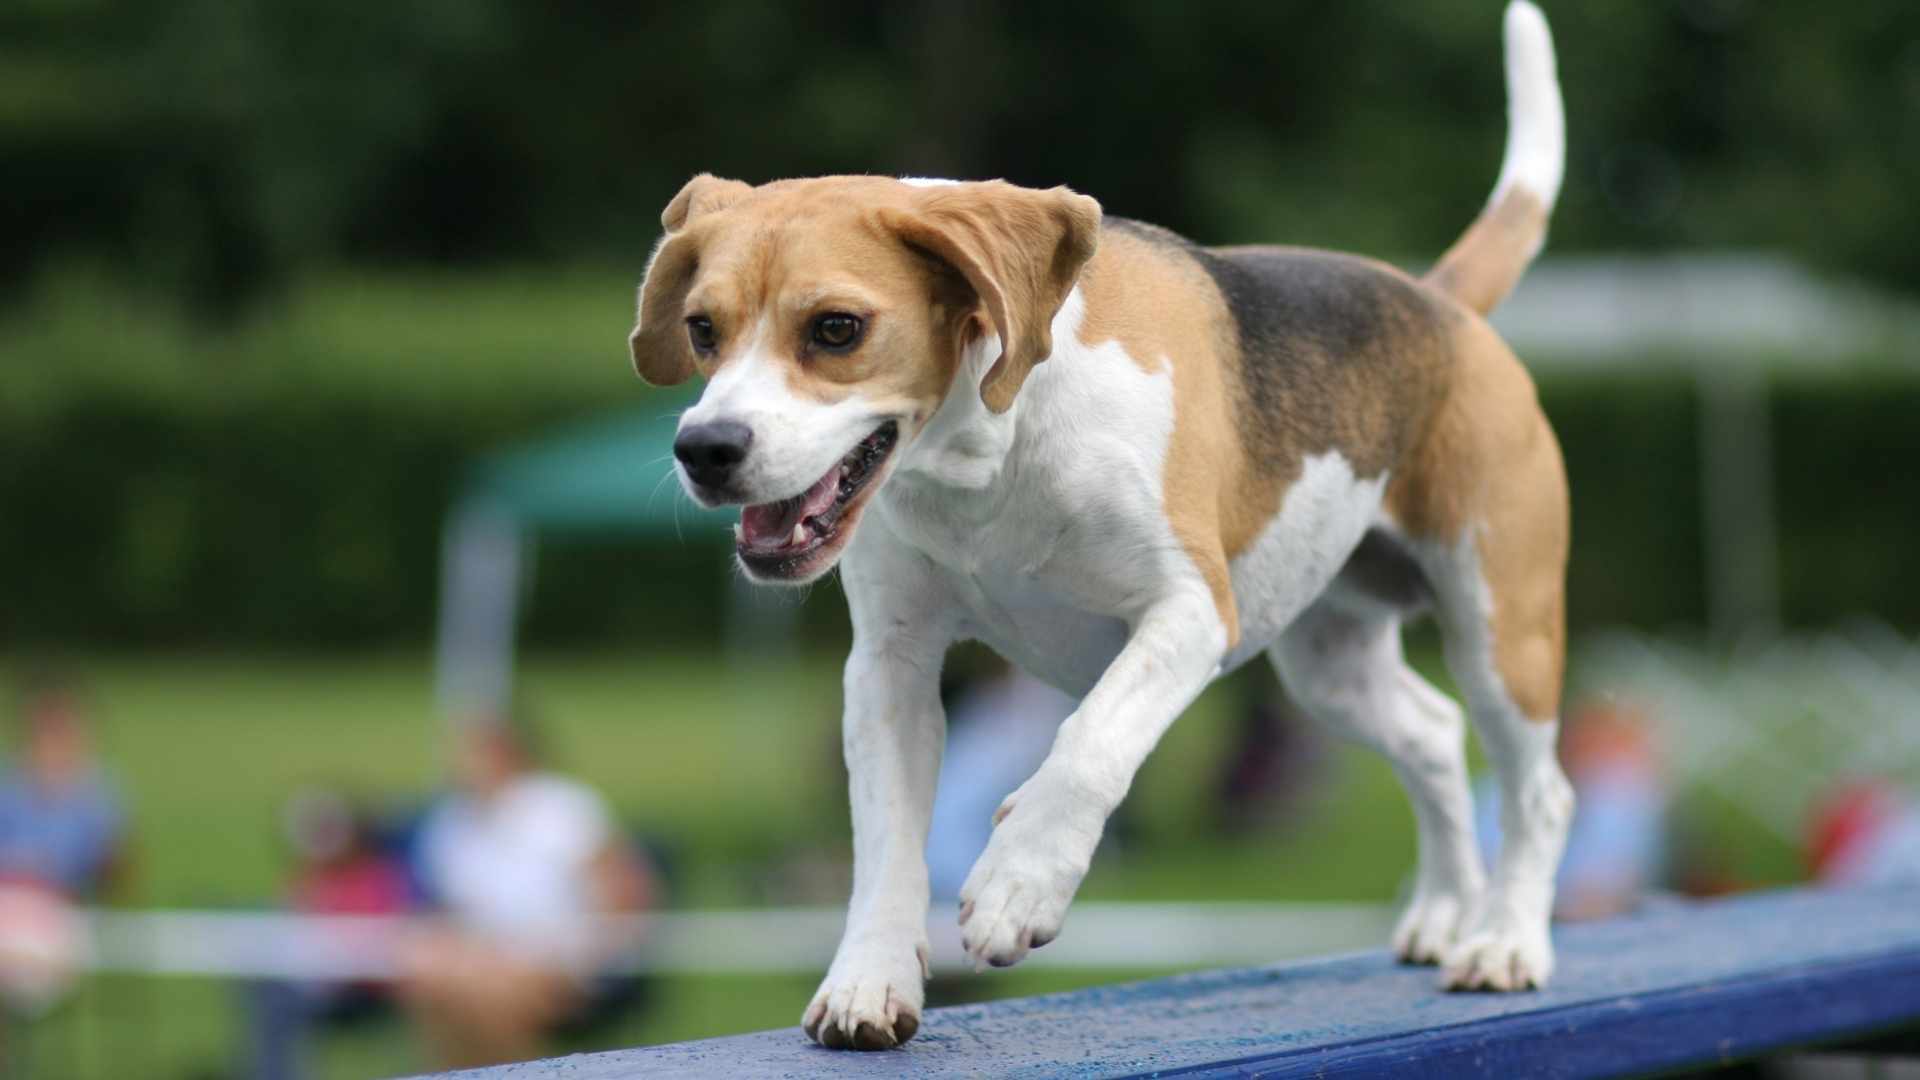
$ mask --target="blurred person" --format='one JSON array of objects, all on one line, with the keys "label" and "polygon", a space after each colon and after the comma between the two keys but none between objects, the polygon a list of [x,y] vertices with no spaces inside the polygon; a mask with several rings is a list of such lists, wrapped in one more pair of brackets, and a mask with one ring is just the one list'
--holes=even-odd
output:
[{"label": "blurred person", "polygon": [[[1668,795],[1651,732],[1639,712],[1615,703],[1588,703],[1567,711],[1560,742],[1560,761],[1576,793],[1575,811],[1556,881],[1555,919],[1566,920],[1600,919],[1632,910],[1660,880],[1666,861],[1666,824]],[[1489,781],[1476,787],[1476,815],[1479,835],[1489,861],[1498,853],[1500,836],[1497,791]]]},{"label": "blurred person", "polygon": [[[380,841],[372,819],[335,790],[310,789],[296,793],[286,805],[283,823],[287,841],[296,859],[287,905],[296,913],[318,916],[401,916],[413,909],[415,900],[405,862]],[[302,1075],[301,1048],[307,1034],[315,1025],[338,1026],[385,1013],[392,1002],[392,987],[384,981],[305,978],[257,980],[246,990],[250,1032],[251,1074],[259,1080],[287,1080]]]},{"label": "blurred person", "polygon": [[88,704],[79,685],[54,674],[30,677],[20,695],[12,761],[0,773],[0,1002],[17,1012],[34,1013],[50,1007],[63,995],[75,972],[81,941],[76,905],[98,898],[112,883],[123,860],[125,824],[116,787],[95,758]]},{"label": "blurred person", "polygon": [[1920,886],[1920,800],[1907,796],[1885,779],[1861,779],[1842,784],[1817,802],[1808,836],[1807,857],[1816,881],[1842,887]]},{"label": "blurred person", "polygon": [[596,975],[605,963],[636,942],[603,926],[602,917],[643,912],[657,901],[656,874],[637,848],[617,831],[602,797],[585,784],[543,769],[525,714],[469,716],[456,730],[453,764],[455,790],[438,801],[422,824],[415,855],[422,886],[444,920],[411,942],[402,961],[402,995],[439,1063],[451,1068],[531,1059],[555,1031],[593,1010],[599,997],[618,993],[619,981]]}]

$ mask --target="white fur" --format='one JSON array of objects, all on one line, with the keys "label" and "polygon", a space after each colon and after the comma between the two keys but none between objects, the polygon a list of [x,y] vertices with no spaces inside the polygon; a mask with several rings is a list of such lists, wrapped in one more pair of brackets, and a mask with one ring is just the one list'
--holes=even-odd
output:
[{"label": "white fur", "polygon": [[1495,773],[1501,791],[1503,844],[1491,883],[1462,926],[1460,938],[1444,956],[1443,983],[1451,988],[1512,990],[1545,985],[1554,969],[1549,930],[1555,876],[1572,818],[1574,796],[1556,758],[1558,717],[1528,717],[1517,706],[1497,668],[1492,635],[1493,597],[1481,570],[1473,525],[1453,545],[1410,545],[1435,591],[1447,664],[1465,699],[1472,722]]},{"label": "white fur", "polygon": [[1249,547],[1229,564],[1241,620],[1242,640],[1226,664],[1231,669],[1265,649],[1332,580],[1378,514],[1388,474],[1361,479],[1337,450],[1306,457],[1298,478],[1285,494],[1279,512]]},{"label": "white fur", "polygon": [[1564,115],[1551,35],[1543,13],[1529,0],[1513,0],[1506,10],[1504,21],[1505,63],[1509,115],[1509,129],[1502,166],[1490,203],[1497,203],[1512,187],[1523,187],[1541,199],[1548,211],[1554,205],[1561,185],[1564,165]]},{"label": "white fur", "polygon": [[1054,319],[1055,353],[1036,368],[1006,414],[988,412],[973,389],[999,347],[992,339],[969,351],[955,388],[917,441],[903,450],[893,476],[874,501],[887,529],[901,542],[926,554],[947,578],[967,613],[965,629],[1032,672],[1077,695],[1089,691],[1128,640],[1128,626],[1160,599],[1168,581],[1205,590],[1167,520],[1160,490],[1173,423],[1171,371],[1148,373],[1114,341],[1089,349],[1076,338],[1085,300],[1075,289]]},{"label": "white fur", "polygon": [[[891,1033],[903,1013],[919,1017],[928,962],[926,916],[929,896],[925,848],[945,731],[945,717],[938,696],[939,672],[946,648],[955,636],[957,607],[943,591],[926,558],[881,536],[877,521],[870,521],[852,537],[842,571],[856,637],[845,669],[843,735],[854,835],[854,882],[844,934],[832,965],[803,1017],[803,1024],[816,1039],[830,1026],[851,1039],[862,1025]],[[924,605],[912,618],[902,617],[916,603]]]},{"label": "white fur", "polygon": [[[1086,699],[1063,724],[1047,762],[1006,802],[993,837],[962,891],[968,947],[980,963],[1011,964],[1058,929],[1110,814],[1162,733],[1221,667],[1227,635],[1203,578],[1173,535],[1163,504],[1164,465],[1174,423],[1171,371],[1147,371],[1116,342],[1088,348],[1076,337],[1086,304],[1076,289],[1054,320],[1055,352],[1033,373],[1007,413],[994,415],[979,402],[978,385],[999,345],[989,338],[968,351],[953,392],[901,457],[844,559],[844,578],[856,627],[855,657],[871,657],[886,642],[911,642],[924,653],[904,663],[938,672],[938,654],[954,639],[979,637],[1026,668]],[[867,720],[897,709],[875,700],[892,685],[886,678],[856,677],[849,661],[847,744],[858,860],[886,868],[859,871],[846,942],[808,1016],[842,1026],[872,1021],[879,993],[859,988],[892,983],[924,940],[924,928],[901,913],[925,917],[925,865],[878,852],[871,835],[924,843],[925,813],[906,785],[865,776],[932,775],[938,750],[922,745],[911,762],[875,750]],[[866,1010],[834,1002],[868,1001]]]},{"label": "white fur", "polygon": [[[721,419],[746,424],[754,433],[747,456],[737,469],[733,483],[748,503],[762,503],[791,497],[807,490],[890,415],[858,393],[828,405],[791,392],[782,365],[771,359],[770,328],[762,324],[753,343],[720,365],[697,403],[682,414],[680,429]],[[682,485],[696,501],[703,501],[701,493],[679,469]]]},{"label": "white fur", "polygon": [[1482,894],[1484,875],[1474,841],[1470,792],[1463,746],[1464,724],[1459,707],[1432,687],[1405,663],[1400,645],[1401,614],[1337,583],[1289,628],[1272,652],[1273,661],[1290,693],[1305,710],[1338,733],[1386,755],[1407,792],[1417,820],[1418,860],[1413,891],[1391,939],[1397,956],[1420,964],[1440,962]]},{"label": "white fur", "polygon": [[900,182],[913,186],[922,187],[942,186],[958,184],[960,181],[944,178],[914,177],[900,177]]}]

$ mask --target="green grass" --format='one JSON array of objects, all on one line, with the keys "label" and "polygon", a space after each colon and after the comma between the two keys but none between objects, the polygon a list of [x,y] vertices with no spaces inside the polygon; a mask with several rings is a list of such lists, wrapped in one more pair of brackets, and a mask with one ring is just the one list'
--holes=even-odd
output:
[{"label": "green grass", "polygon": [[[303,784],[330,783],[397,806],[416,803],[439,782],[441,745],[424,656],[342,659],[186,656],[100,659],[86,666],[100,706],[102,751],[123,785],[135,824],[135,860],[125,903],[143,907],[259,907],[276,902],[284,875],[277,816],[288,793]],[[530,660],[521,676],[527,698],[538,705],[558,763],[605,791],[622,819],[667,842],[676,859],[675,903],[692,906],[740,906],[779,900],[838,901],[849,840],[839,762],[837,661],[830,657],[731,672],[706,655],[642,655]],[[1386,768],[1369,756],[1335,751],[1294,827],[1221,839],[1208,828],[1210,793],[1237,690],[1212,690],[1172,732],[1141,776],[1133,798],[1131,843],[1101,855],[1083,895],[1108,898],[1385,899],[1413,854],[1410,819]],[[93,987],[35,1033],[40,1050],[81,1077],[123,1075],[131,1059],[156,1077],[220,1075],[234,1062],[240,1031],[234,987],[206,979],[111,979]],[[606,1046],[679,1040],[791,1024],[812,989],[810,977],[670,978],[652,1008],[605,1036]],[[400,1025],[391,1024],[327,1041],[326,1076],[397,1074],[422,1065]],[[1017,971],[986,975],[966,992],[1013,996],[1113,979],[1116,975]],[[827,865],[832,884],[819,896],[774,895],[766,883],[786,861]]]},{"label": "green grass", "polygon": [[[395,806],[416,805],[439,782],[441,743],[424,655],[365,658],[106,657],[85,665],[100,704],[102,750],[123,785],[136,824],[135,863],[126,902],[135,906],[257,907],[275,904],[284,872],[278,831],[281,803],[300,784],[332,783]],[[844,895],[848,832],[837,728],[840,695],[837,658],[821,656],[776,666],[730,671],[709,654],[640,654],[529,659],[522,673],[522,688],[541,713],[558,764],[601,788],[624,821],[666,842],[675,857],[675,904],[698,907],[837,901]],[[1081,895],[1109,899],[1283,899],[1381,901],[1393,896],[1414,855],[1411,817],[1389,769],[1372,754],[1327,746],[1295,814],[1285,824],[1225,836],[1212,826],[1212,790],[1243,687],[1230,683],[1212,688],[1172,730],[1142,772],[1129,802],[1128,842],[1103,849]],[[108,979],[93,985],[35,1033],[52,1065],[40,1075],[189,1077],[229,1075],[242,1034],[233,986],[200,979]],[[661,981],[655,1004],[585,1049],[696,1038],[793,1024],[815,977],[678,977]],[[323,1076],[345,1078],[396,1074],[424,1067],[401,1024],[389,1023],[327,1040]],[[1116,974],[1015,971],[959,980],[951,992],[1005,997],[1115,980]],[[1759,880],[1777,880],[1785,863],[1768,864],[1764,842],[1734,848],[1761,850]],[[767,883],[822,880],[809,894]],[[1740,835],[1737,820],[1713,823]]]},{"label": "green grass", "polygon": [[[113,762],[136,816],[138,865],[131,901],[142,906],[256,905],[274,899],[281,878],[277,812],[288,793],[302,784],[331,783],[380,801],[404,804],[430,792],[439,779],[441,744],[424,658],[286,659],[180,657],[108,661],[93,666],[93,686],[102,710],[102,752]],[[691,877],[677,899],[699,905],[752,903],[764,898],[732,872],[769,855],[798,850],[845,852],[847,824],[839,757],[837,660],[826,657],[734,673],[707,656],[646,655],[530,661],[520,684],[538,711],[556,762],[604,790],[622,818],[668,841]],[[1410,819],[1386,767],[1370,755],[1333,752],[1299,826],[1278,835],[1210,842],[1209,789],[1228,735],[1223,714],[1235,705],[1237,686],[1211,690],[1172,731],[1143,771],[1129,804],[1137,852],[1100,864],[1087,884],[1089,895],[1248,898],[1377,898],[1389,894],[1412,851]],[[1195,881],[1192,864],[1242,854],[1249,843],[1260,848],[1248,873]]]}]

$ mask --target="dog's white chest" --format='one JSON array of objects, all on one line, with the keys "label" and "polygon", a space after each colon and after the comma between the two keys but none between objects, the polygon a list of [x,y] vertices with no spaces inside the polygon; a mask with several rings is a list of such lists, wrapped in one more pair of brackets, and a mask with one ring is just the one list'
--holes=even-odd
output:
[{"label": "dog's white chest", "polygon": [[1076,300],[1056,323],[1057,352],[1031,378],[1020,399],[1017,433],[1009,417],[984,417],[970,394],[955,395],[962,417],[937,417],[911,465],[902,469],[876,501],[890,541],[927,557],[947,594],[960,602],[967,630],[1028,670],[1075,694],[1089,689],[1126,642],[1129,619],[1143,610],[1163,559],[1183,558],[1166,519],[1162,491],[1165,456],[1174,423],[1170,375],[1145,370],[1114,343],[1091,349],[1072,339],[1079,306]]},{"label": "dog's white chest", "polygon": [[1048,594],[1044,580],[1016,578],[998,581],[984,575],[961,584],[977,635],[991,647],[1026,670],[1072,694],[1081,695],[1091,688],[1126,643],[1129,625],[1119,617],[1092,613]]},{"label": "dog's white chest", "polygon": [[958,602],[964,629],[1025,669],[1072,693],[1085,693],[1124,645],[1128,627],[1125,609],[1128,569],[1105,545],[1112,535],[1090,525],[1053,498],[1038,492],[966,492],[917,490],[909,483],[887,491],[881,508],[891,540],[930,560],[942,593]]}]

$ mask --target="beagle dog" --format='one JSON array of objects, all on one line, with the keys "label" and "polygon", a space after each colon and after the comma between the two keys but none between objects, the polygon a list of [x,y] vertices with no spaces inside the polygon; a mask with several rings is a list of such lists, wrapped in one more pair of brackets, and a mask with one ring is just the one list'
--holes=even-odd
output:
[{"label": "beagle dog", "polygon": [[[1104,217],[1097,201],[1064,188],[858,176],[743,183],[699,175],[671,201],[641,289],[630,351],[639,376],[657,386],[705,376],[705,392],[680,420],[674,449],[685,490],[703,506],[738,505],[737,562],[753,581],[799,585],[840,567],[855,636],[843,684],[856,866],[844,940],[802,1023],[826,1047],[892,1048],[917,1032],[927,963],[925,843],[945,728],[936,683],[949,646],[973,638],[1082,699],[1037,771],[1000,805],[992,838],[961,891],[963,942],[978,965],[1010,966],[1057,935],[1111,813],[1161,735],[1210,681],[1264,653],[1307,712],[1390,758],[1417,817],[1418,869],[1391,945],[1403,961],[1441,964],[1446,988],[1512,990],[1544,985],[1553,967],[1547,914],[1574,799],[1554,755],[1563,661],[1563,586],[1570,522],[1562,459],[1527,372],[1485,320],[1541,247],[1563,170],[1563,118],[1549,28],[1533,3],[1514,0],[1504,22],[1510,125],[1502,172],[1485,211],[1424,277],[1353,255],[1278,246],[1203,247],[1150,224]],[[1475,850],[1460,709],[1403,661],[1400,624],[1430,612],[1443,630],[1446,661],[1500,782],[1504,844],[1489,875]]]}]

